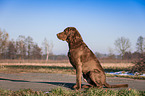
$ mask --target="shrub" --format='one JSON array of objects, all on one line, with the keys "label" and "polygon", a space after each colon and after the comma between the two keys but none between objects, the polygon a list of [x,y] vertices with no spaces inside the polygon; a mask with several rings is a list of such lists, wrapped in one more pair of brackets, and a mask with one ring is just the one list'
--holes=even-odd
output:
[{"label": "shrub", "polygon": [[136,72],[136,71],[141,73],[145,72],[145,54],[141,54],[143,55],[139,58],[139,60],[135,62],[135,66],[132,67],[131,71],[132,73]]}]

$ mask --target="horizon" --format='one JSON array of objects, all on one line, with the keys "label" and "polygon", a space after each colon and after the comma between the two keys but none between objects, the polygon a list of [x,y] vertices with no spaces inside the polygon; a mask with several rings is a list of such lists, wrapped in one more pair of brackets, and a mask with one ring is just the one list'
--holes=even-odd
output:
[{"label": "horizon", "polygon": [[[136,45],[138,37],[141,36],[145,37],[145,0],[109,0],[111,1],[105,0],[68,0],[70,1],[64,0],[39,0],[35,1],[31,0],[0,0],[0,29],[4,31],[4,28],[9,35],[9,40],[13,39],[16,40],[19,35],[28,36],[32,37],[34,42],[36,42],[41,47],[45,37],[46,39],[54,44],[53,50],[52,52],[57,55],[64,54],[66,55],[68,51],[68,46],[66,42],[59,40],[56,36],[56,34],[63,31],[67,27],[76,27],[82,36],[83,40],[94,53],[99,52],[105,54],[109,53],[109,48],[115,49],[114,44],[115,40],[123,36],[124,37],[129,39],[131,43],[131,52],[136,51]],[[114,53],[117,53],[114,49]]]}]

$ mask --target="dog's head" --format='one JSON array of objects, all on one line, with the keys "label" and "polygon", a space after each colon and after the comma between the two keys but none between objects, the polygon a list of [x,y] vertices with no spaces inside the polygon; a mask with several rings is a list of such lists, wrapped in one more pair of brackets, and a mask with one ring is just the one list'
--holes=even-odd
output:
[{"label": "dog's head", "polygon": [[68,27],[62,32],[57,34],[57,37],[61,40],[69,42],[67,43],[73,43],[78,42],[83,39],[81,37],[81,36],[78,31],[75,27]]}]

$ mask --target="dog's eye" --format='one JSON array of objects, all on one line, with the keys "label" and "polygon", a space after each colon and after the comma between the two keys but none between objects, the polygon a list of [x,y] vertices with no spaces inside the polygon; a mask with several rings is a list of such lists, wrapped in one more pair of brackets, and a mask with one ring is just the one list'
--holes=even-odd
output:
[{"label": "dog's eye", "polygon": [[75,31],[75,28],[73,28],[72,31]]},{"label": "dog's eye", "polygon": [[66,31],[64,29],[64,34],[66,34]]},{"label": "dog's eye", "polygon": [[72,29],[72,31],[75,31],[75,29]]}]

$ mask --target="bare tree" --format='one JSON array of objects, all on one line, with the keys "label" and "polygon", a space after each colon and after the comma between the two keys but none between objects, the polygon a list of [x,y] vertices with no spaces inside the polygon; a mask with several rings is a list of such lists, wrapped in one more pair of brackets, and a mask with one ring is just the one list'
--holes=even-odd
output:
[{"label": "bare tree", "polygon": [[33,40],[32,37],[28,36],[25,40],[25,42],[27,53],[28,59],[32,59],[30,57],[32,53],[33,44]]},{"label": "bare tree", "polygon": [[41,59],[42,55],[41,49],[36,42],[33,46],[32,55],[33,59]]},{"label": "bare tree", "polygon": [[5,30],[3,31],[2,32],[0,28],[0,58],[2,54],[6,53],[6,49],[8,44],[8,39],[9,35],[8,34]]},{"label": "bare tree", "polygon": [[16,44],[14,40],[10,40],[12,41],[9,41],[7,52],[7,55],[8,59],[15,59],[16,57],[16,52],[17,48],[16,50]]},{"label": "bare tree", "polygon": [[25,40],[25,36],[20,35],[17,39],[16,43],[17,53],[17,54],[20,59],[24,59],[26,56],[26,49]]},{"label": "bare tree", "polygon": [[116,48],[116,49],[120,54],[122,56],[122,60],[124,55],[125,53],[125,52],[129,51],[129,50],[131,46],[130,40],[128,38],[122,37],[120,38],[117,39],[117,41],[116,39],[114,44]]},{"label": "bare tree", "polygon": [[50,44],[46,38],[45,38],[43,43],[46,56],[46,61],[48,61],[49,55],[52,51],[53,46],[53,42],[50,42]]},{"label": "bare tree", "polygon": [[145,49],[145,45],[144,42],[145,42],[143,37],[141,36],[140,36],[137,41],[136,46],[137,46],[136,49],[137,47],[137,52],[142,53],[143,53]]}]

